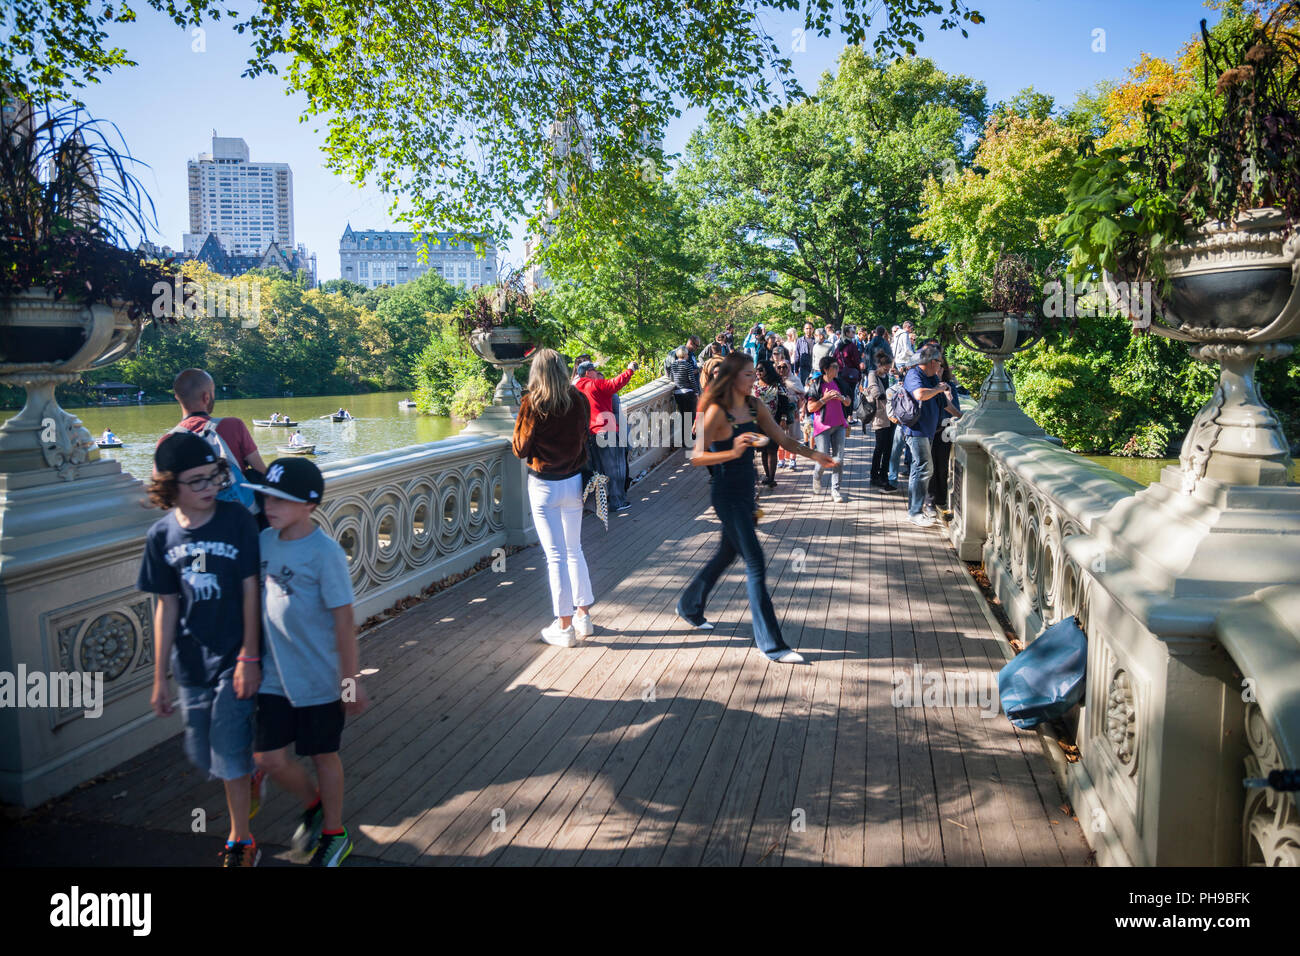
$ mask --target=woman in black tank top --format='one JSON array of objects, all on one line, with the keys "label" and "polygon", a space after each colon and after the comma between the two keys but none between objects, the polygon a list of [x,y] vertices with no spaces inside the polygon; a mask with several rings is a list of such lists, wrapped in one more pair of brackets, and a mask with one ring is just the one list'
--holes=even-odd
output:
[{"label": "woman in black tank top", "polygon": [[754,490],[756,475],[753,459],[755,446],[773,440],[788,451],[807,457],[827,468],[837,467],[835,460],[794,441],[773,419],[767,407],[753,398],[755,374],[753,361],[746,352],[734,352],[726,357],[701,395],[692,464],[696,466],[717,466],[711,489],[712,505],[722,523],[721,540],[716,554],[697,572],[678,601],[677,614],[696,628],[711,630],[714,626],[703,617],[707,598],[722,573],[740,555],[746,563],[748,593],[756,645],[769,659],[784,663],[800,663],[804,659],[784,643],[766,586],[765,575],[766,561],[755,531]]}]

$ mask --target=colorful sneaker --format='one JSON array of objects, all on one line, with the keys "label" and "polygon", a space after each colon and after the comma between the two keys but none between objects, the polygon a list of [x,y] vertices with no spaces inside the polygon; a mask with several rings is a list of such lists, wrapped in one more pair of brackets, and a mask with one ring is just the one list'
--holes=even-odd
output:
[{"label": "colorful sneaker", "polygon": [[260,811],[262,799],[264,794],[266,776],[265,771],[259,768],[254,771],[251,776],[251,791],[249,816],[250,820]]},{"label": "colorful sneaker", "polygon": [[256,867],[260,861],[261,851],[255,840],[248,844],[239,843],[233,844],[227,842],[222,851],[222,867]]},{"label": "colorful sneaker", "polygon": [[349,835],[345,828],[342,834],[321,835],[314,854],[311,859],[309,865],[315,867],[338,867],[341,863],[350,853],[352,849],[352,843]]},{"label": "colorful sneaker", "polygon": [[319,841],[323,824],[323,809],[319,802],[314,809],[303,810],[300,822],[291,840],[291,849],[293,854],[301,860],[305,860]]}]

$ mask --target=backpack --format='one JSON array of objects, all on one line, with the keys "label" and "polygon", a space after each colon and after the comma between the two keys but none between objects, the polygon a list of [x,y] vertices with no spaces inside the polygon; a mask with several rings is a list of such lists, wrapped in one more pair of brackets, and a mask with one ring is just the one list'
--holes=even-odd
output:
[{"label": "backpack", "polygon": [[886,391],[887,413],[891,421],[909,428],[915,428],[921,416],[922,406],[915,398],[900,382]]},{"label": "backpack", "polygon": [[200,431],[194,432],[179,424],[171,429],[172,433],[190,431],[210,444],[218,456],[226,461],[232,478],[231,485],[218,493],[217,500],[238,502],[255,515],[259,512],[255,494],[251,489],[242,487],[244,476],[242,469],[216,428],[221,419],[209,418]]}]

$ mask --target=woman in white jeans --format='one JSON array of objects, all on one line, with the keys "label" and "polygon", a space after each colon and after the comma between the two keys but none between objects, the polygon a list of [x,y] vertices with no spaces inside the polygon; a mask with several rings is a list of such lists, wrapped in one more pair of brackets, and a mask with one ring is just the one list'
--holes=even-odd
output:
[{"label": "woman in white jeans", "polygon": [[528,490],[534,523],[546,558],[555,621],[540,632],[543,642],[566,647],[576,646],[578,637],[589,637],[593,629],[590,615],[593,593],[581,544],[582,506],[582,472],[587,460],[587,441],[592,417],[588,400],[572,384],[563,358],[552,349],[543,349],[533,357],[527,389],[520,405],[513,436],[513,450],[528,466]]}]

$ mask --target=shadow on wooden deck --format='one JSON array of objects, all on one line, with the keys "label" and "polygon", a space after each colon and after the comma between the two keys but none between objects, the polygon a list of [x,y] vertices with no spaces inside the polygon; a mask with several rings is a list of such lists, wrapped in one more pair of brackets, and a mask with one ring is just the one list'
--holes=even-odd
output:
[{"label": "shadow on wooden deck", "polygon": [[[1090,857],[1078,824],[1068,813],[1035,735],[966,706],[894,707],[895,670],[950,671],[992,680],[1004,661],[1004,640],[986,619],[978,592],[939,531],[918,530],[905,521],[905,499],[866,487],[871,441],[854,434],[846,447],[845,505],[811,493],[810,469],[778,473],[779,487],[764,497],[760,534],[769,558],[768,581],[786,641],[809,659],[807,666],[774,665],[754,650],[741,563],[724,575],[709,603],[713,632],[691,630],[674,616],[676,597],[716,544],[718,524],[708,505],[706,474],[676,455],[632,489],[632,510],[612,517],[609,533],[589,516],[583,538],[596,592],[595,635],[577,649],[552,648],[535,640],[551,614],[544,559],[536,547],[510,557],[504,573],[481,572],[366,634],[361,652],[375,706],[345,729],[346,809],[359,863],[565,865],[1081,865]],[[227,825],[220,787],[186,766],[178,736],[42,810],[0,838],[13,847],[32,834],[76,833],[78,824],[98,823],[122,839],[114,864],[163,862],[130,846],[174,843],[214,850]],[[271,792],[253,830],[266,844],[287,843],[298,811],[284,794]],[[46,840],[47,853],[5,853],[16,862],[95,863],[83,840]],[[131,841],[131,831],[165,831],[157,841]],[[206,817],[207,835],[192,835],[198,810]]]}]

